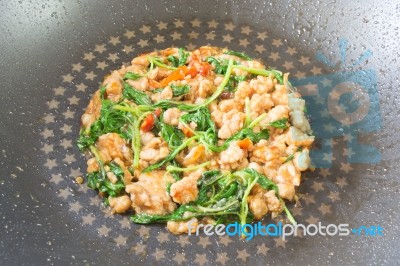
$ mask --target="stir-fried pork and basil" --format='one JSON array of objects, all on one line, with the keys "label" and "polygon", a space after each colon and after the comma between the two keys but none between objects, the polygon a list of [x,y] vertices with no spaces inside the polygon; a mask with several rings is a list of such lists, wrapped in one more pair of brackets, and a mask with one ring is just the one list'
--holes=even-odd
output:
[{"label": "stir-fried pork and basil", "polygon": [[81,150],[90,150],[91,157],[87,162],[87,184],[99,192],[114,213],[133,212],[132,221],[138,223],[166,223],[168,230],[175,234],[188,233],[188,221],[194,224],[238,222],[242,224],[261,219],[269,213],[274,217],[285,211],[290,221],[295,222],[285,206],[284,200],[293,200],[296,187],[300,185],[301,173],[310,167],[309,148],[314,140],[309,123],[305,115],[305,102],[289,83],[288,76],[276,70],[268,69],[260,62],[242,53],[206,46],[193,51],[171,48],[142,55],[133,59],[131,64],[113,72],[105,78],[100,89],[95,92],[81,120],[82,126],[77,144]]}]

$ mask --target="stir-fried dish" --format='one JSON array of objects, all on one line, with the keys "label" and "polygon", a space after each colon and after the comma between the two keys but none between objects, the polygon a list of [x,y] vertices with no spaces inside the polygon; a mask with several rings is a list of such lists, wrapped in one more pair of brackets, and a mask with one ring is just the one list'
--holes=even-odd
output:
[{"label": "stir-fried dish", "polygon": [[285,205],[285,200],[292,201],[295,196],[295,188],[300,185],[301,172],[310,168],[309,146],[315,141],[305,113],[305,102],[289,83],[288,75],[276,70],[268,69],[259,61],[251,58],[243,53],[212,47],[205,46],[193,51],[187,51],[181,48],[171,48],[138,56],[132,60],[131,64],[113,72],[105,78],[100,89],[95,92],[81,120],[82,126],[77,146],[83,151],[88,149],[91,155],[87,162],[87,184],[101,195],[114,213],[132,213],[132,221],[139,224],[166,223],[168,230],[175,234],[188,233],[188,222],[195,225],[211,223],[215,224],[237,222],[242,224],[261,219],[269,213],[274,217],[285,211],[290,221],[295,222]]}]

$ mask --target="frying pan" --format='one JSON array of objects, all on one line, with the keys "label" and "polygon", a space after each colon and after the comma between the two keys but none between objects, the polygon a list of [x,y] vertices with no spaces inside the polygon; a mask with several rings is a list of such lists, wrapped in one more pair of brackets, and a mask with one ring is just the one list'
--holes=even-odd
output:
[{"label": "frying pan", "polygon": [[[392,265],[399,264],[399,144],[399,37],[400,5],[393,1],[213,1],[0,1],[1,60],[0,192],[0,264],[5,265],[168,264],[222,265],[235,264],[263,265],[268,264],[325,264]],[[291,73],[292,82],[305,96],[309,115],[317,140],[312,154],[316,170],[306,174],[300,189],[300,203],[288,205],[299,223],[349,224],[349,228],[381,226],[384,235],[312,236],[282,238],[258,236],[248,241],[237,237],[171,236],[162,225],[144,226],[129,223],[129,216],[111,216],[95,192],[75,183],[74,178],[85,173],[85,162],[74,144],[79,128],[79,118],[103,76],[141,53],[172,46],[192,48],[208,44],[221,46],[245,52],[271,66]],[[267,218],[264,223],[278,222]]]}]

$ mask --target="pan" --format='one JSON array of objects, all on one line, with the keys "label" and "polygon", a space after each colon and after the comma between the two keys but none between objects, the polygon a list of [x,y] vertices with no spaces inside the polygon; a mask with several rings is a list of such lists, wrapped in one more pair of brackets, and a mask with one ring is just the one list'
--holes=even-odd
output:
[{"label": "pan", "polygon": [[[399,233],[399,154],[398,41],[400,6],[394,1],[256,1],[60,1],[1,1],[1,112],[0,245],[2,265],[101,265],[118,264],[141,265],[248,265],[278,264],[283,265],[354,265],[394,265],[400,262],[398,243]],[[311,155],[316,170],[307,172],[298,191],[300,201],[287,205],[299,224],[314,225],[293,236],[258,235],[249,240],[236,236],[172,235],[161,225],[144,226],[132,223],[127,215],[111,215],[110,210],[92,190],[75,182],[75,178],[85,174],[86,164],[75,143],[79,133],[80,117],[104,76],[140,54],[173,46],[192,50],[203,45],[213,45],[247,53],[273,67],[290,73],[291,82],[307,101],[307,111],[316,139]],[[278,224],[279,220],[265,219],[265,223]],[[334,229],[347,228],[347,234],[341,234]],[[320,230],[329,225],[328,235]]]}]

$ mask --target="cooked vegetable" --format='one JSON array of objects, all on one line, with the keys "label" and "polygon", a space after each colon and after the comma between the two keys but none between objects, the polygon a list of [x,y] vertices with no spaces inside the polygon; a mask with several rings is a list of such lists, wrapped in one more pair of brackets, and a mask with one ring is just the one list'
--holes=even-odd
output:
[{"label": "cooked vegetable", "polygon": [[128,79],[132,80],[136,80],[142,77],[140,74],[135,73],[131,72],[127,72],[124,76],[123,78],[124,80]]},{"label": "cooked vegetable", "polygon": [[188,85],[171,85],[172,90],[174,98],[175,97],[182,96],[188,93],[190,89],[190,86]]},{"label": "cooked vegetable", "polygon": [[196,136],[194,136],[182,142],[182,144],[177,147],[164,159],[160,161],[155,164],[151,165],[143,170],[143,172],[149,172],[159,168],[165,164],[166,163],[174,159],[178,153],[187,147],[190,143],[199,138]]},{"label": "cooked vegetable", "polygon": [[[213,57],[208,57],[206,61],[213,65],[215,69],[214,68],[215,73],[219,74],[223,74],[223,75],[227,73],[228,68],[229,60],[224,59],[220,59]],[[233,64],[235,64],[234,62]]]},{"label": "cooked vegetable", "polygon": [[177,67],[185,65],[187,61],[189,55],[191,55],[187,52],[185,52],[183,48],[179,48],[178,52],[179,56],[177,57],[171,55],[167,57],[168,61],[170,61],[174,67]]},{"label": "cooked vegetable", "polygon": [[129,140],[132,136],[132,132],[128,126],[133,124],[133,117],[129,113],[119,110],[114,109],[115,103],[108,100],[103,100],[100,114],[100,118],[93,123],[90,127],[85,129],[83,128],[81,129],[77,143],[78,148],[82,151],[90,146],[95,144],[97,140],[100,136],[109,132],[114,132],[120,134],[124,138]]},{"label": "cooked vegetable", "polygon": [[155,118],[153,114],[148,114],[142,123],[140,127],[141,130],[145,132],[147,132],[151,130],[154,126],[155,122]]},{"label": "cooked vegetable", "polygon": [[167,141],[169,147],[173,149],[174,148],[176,148],[182,144],[182,141],[185,137],[182,131],[179,129],[163,122],[159,121],[160,133],[163,139]]},{"label": "cooked vegetable", "polygon": [[[184,224],[196,217],[198,222],[213,221],[217,224],[222,223],[238,222],[242,225],[261,219],[269,213],[276,215],[284,211],[292,223],[297,223],[285,205],[285,201],[294,199],[295,187],[300,184],[300,172],[306,170],[310,164],[308,150],[314,139],[306,133],[311,131],[309,124],[301,121],[293,122],[293,111],[302,111],[304,105],[289,104],[289,94],[292,90],[287,74],[275,70],[263,68],[261,63],[241,52],[208,47],[203,47],[195,51],[173,48],[137,57],[132,60],[132,65],[121,71],[113,71],[105,80],[90,102],[81,120],[82,126],[77,143],[82,151],[88,149],[92,156],[88,161],[87,183],[108,201],[113,213],[121,213],[131,209],[135,211],[131,221],[142,224],[155,223],[168,223],[167,228],[175,234],[188,232]],[[305,103],[300,98],[290,101]],[[303,146],[306,150],[299,154]]]},{"label": "cooked vegetable", "polygon": [[247,202],[247,198],[251,190],[255,184],[259,184],[263,188],[267,190],[274,190],[277,196],[279,195],[279,190],[277,185],[270,180],[253,169],[248,168],[232,173],[222,173],[218,171],[207,171],[203,173],[201,178],[198,182],[199,195],[196,201],[188,204],[182,205],[169,215],[161,215],[137,214],[131,217],[132,221],[137,223],[144,224],[159,222],[178,221],[187,220],[194,217],[202,217],[209,216],[221,223],[225,223],[238,220],[241,225],[251,222],[254,218],[249,213]]},{"label": "cooked vegetable", "polygon": [[278,80],[279,84],[284,84],[283,75],[281,71],[271,69],[269,70],[261,69],[251,68],[241,65],[235,65],[234,68],[237,68],[246,71],[251,74],[265,76],[272,76],[276,78]]},{"label": "cooked vegetable", "polygon": [[114,163],[107,164],[110,168],[110,172],[114,174],[118,179],[115,183],[111,182],[105,175],[105,177],[99,172],[93,172],[87,175],[88,186],[103,193],[107,198],[107,196],[116,197],[120,195],[124,192],[125,186],[123,182],[123,173],[122,169],[118,165]]},{"label": "cooked vegetable", "polygon": [[134,88],[127,83],[125,82],[124,81],[123,86],[124,84],[123,97],[129,100],[133,100],[136,104],[141,105],[150,105],[153,103],[152,102],[149,96],[145,93]]},{"label": "cooked vegetable", "polygon": [[269,125],[275,128],[284,129],[288,128],[288,119],[286,118],[285,118],[269,123]]},{"label": "cooked vegetable", "polygon": [[245,60],[251,60],[253,59],[244,53],[235,51],[225,51],[224,54],[233,55],[241,58]]}]

